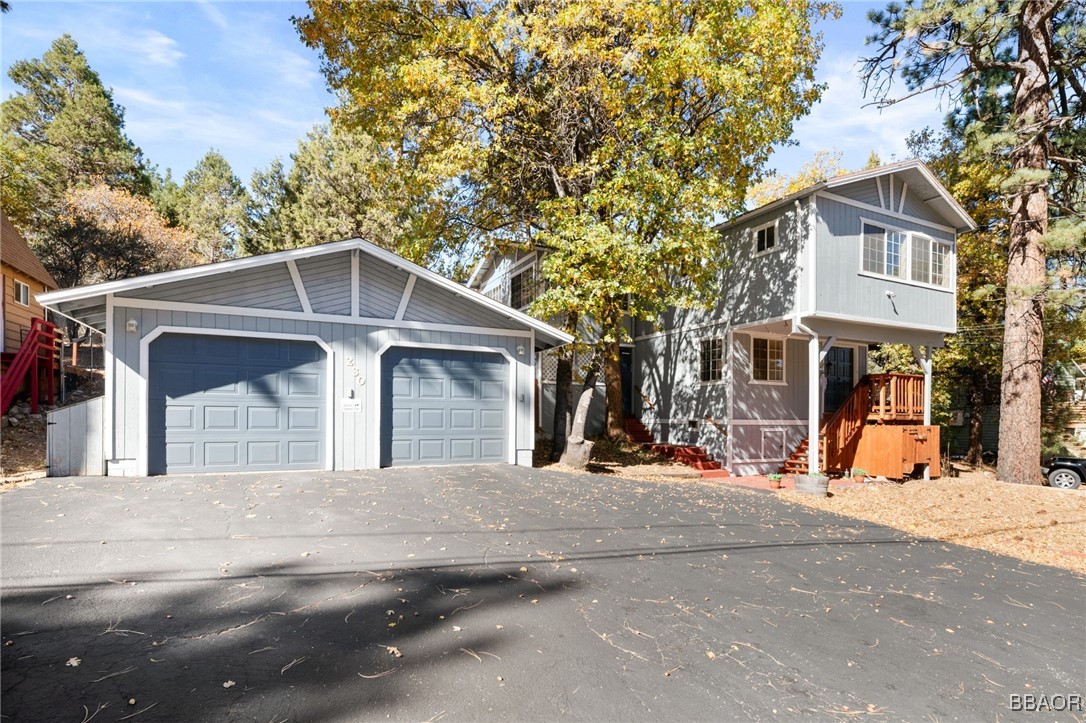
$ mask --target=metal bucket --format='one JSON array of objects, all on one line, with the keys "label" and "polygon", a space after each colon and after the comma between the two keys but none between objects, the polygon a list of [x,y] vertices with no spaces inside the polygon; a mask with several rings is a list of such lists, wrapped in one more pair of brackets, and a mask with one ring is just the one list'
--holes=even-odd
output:
[{"label": "metal bucket", "polygon": [[825,476],[797,475],[795,479],[795,488],[796,492],[824,497],[828,497],[828,488],[829,478]]}]

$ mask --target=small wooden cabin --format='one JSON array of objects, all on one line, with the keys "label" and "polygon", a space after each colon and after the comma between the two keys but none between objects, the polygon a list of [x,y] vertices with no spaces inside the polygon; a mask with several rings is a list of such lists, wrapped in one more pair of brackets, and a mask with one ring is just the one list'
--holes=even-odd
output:
[{"label": "small wooden cabin", "polygon": [[57,283],[34,254],[7,216],[0,212],[0,268],[3,284],[2,305],[3,333],[0,337],[0,348],[5,366],[19,349],[29,331],[34,318],[44,318],[45,310],[35,299],[35,294],[58,289]]}]

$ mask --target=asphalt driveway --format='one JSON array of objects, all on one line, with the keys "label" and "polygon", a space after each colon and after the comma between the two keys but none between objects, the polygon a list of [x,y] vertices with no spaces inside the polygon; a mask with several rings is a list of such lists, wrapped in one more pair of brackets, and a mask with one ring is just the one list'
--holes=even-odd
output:
[{"label": "asphalt driveway", "polygon": [[[18,721],[231,720],[759,720],[796,717],[961,720],[1021,719],[1009,708],[1011,694],[1082,695],[1086,678],[1086,580],[1073,574],[942,543],[917,541],[893,530],[785,504],[769,494],[690,483],[660,484],[502,467],[339,473],[48,480],[2,495],[2,717]],[[1081,711],[1046,715],[1046,719],[1082,720]]]}]

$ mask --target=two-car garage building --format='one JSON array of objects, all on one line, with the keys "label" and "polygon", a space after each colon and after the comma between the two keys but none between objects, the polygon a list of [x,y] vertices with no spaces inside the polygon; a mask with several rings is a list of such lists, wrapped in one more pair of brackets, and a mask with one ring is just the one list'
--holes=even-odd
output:
[{"label": "two-car garage building", "polygon": [[106,387],[101,435],[108,475],[128,475],[293,469],[359,469],[385,466],[493,463],[530,465],[535,436],[534,409],[535,352],[571,341],[568,335],[364,241],[350,240],[39,295],[41,304],[104,332],[106,341]]}]

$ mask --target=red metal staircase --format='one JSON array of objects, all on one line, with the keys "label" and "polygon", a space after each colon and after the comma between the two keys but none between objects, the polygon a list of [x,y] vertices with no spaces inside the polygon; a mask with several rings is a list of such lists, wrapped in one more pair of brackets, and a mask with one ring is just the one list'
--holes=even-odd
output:
[{"label": "red metal staircase", "polygon": [[691,445],[683,445],[661,444],[656,443],[651,433],[637,417],[627,416],[624,421],[624,427],[627,434],[632,441],[657,453],[693,468],[702,472],[702,477],[725,477],[730,474],[721,467],[719,463],[711,459],[706,451],[702,447]]},{"label": "red metal staircase", "polygon": [[25,381],[29,379],[30,402],[32,413],[37,413],[39,402],[44,401],[51,405],[55,402],[55,373],[57,362],[57,334],[55,325],[40,318],[34,318],[29,332],[0,380],[0,414],[6,414]]}]

